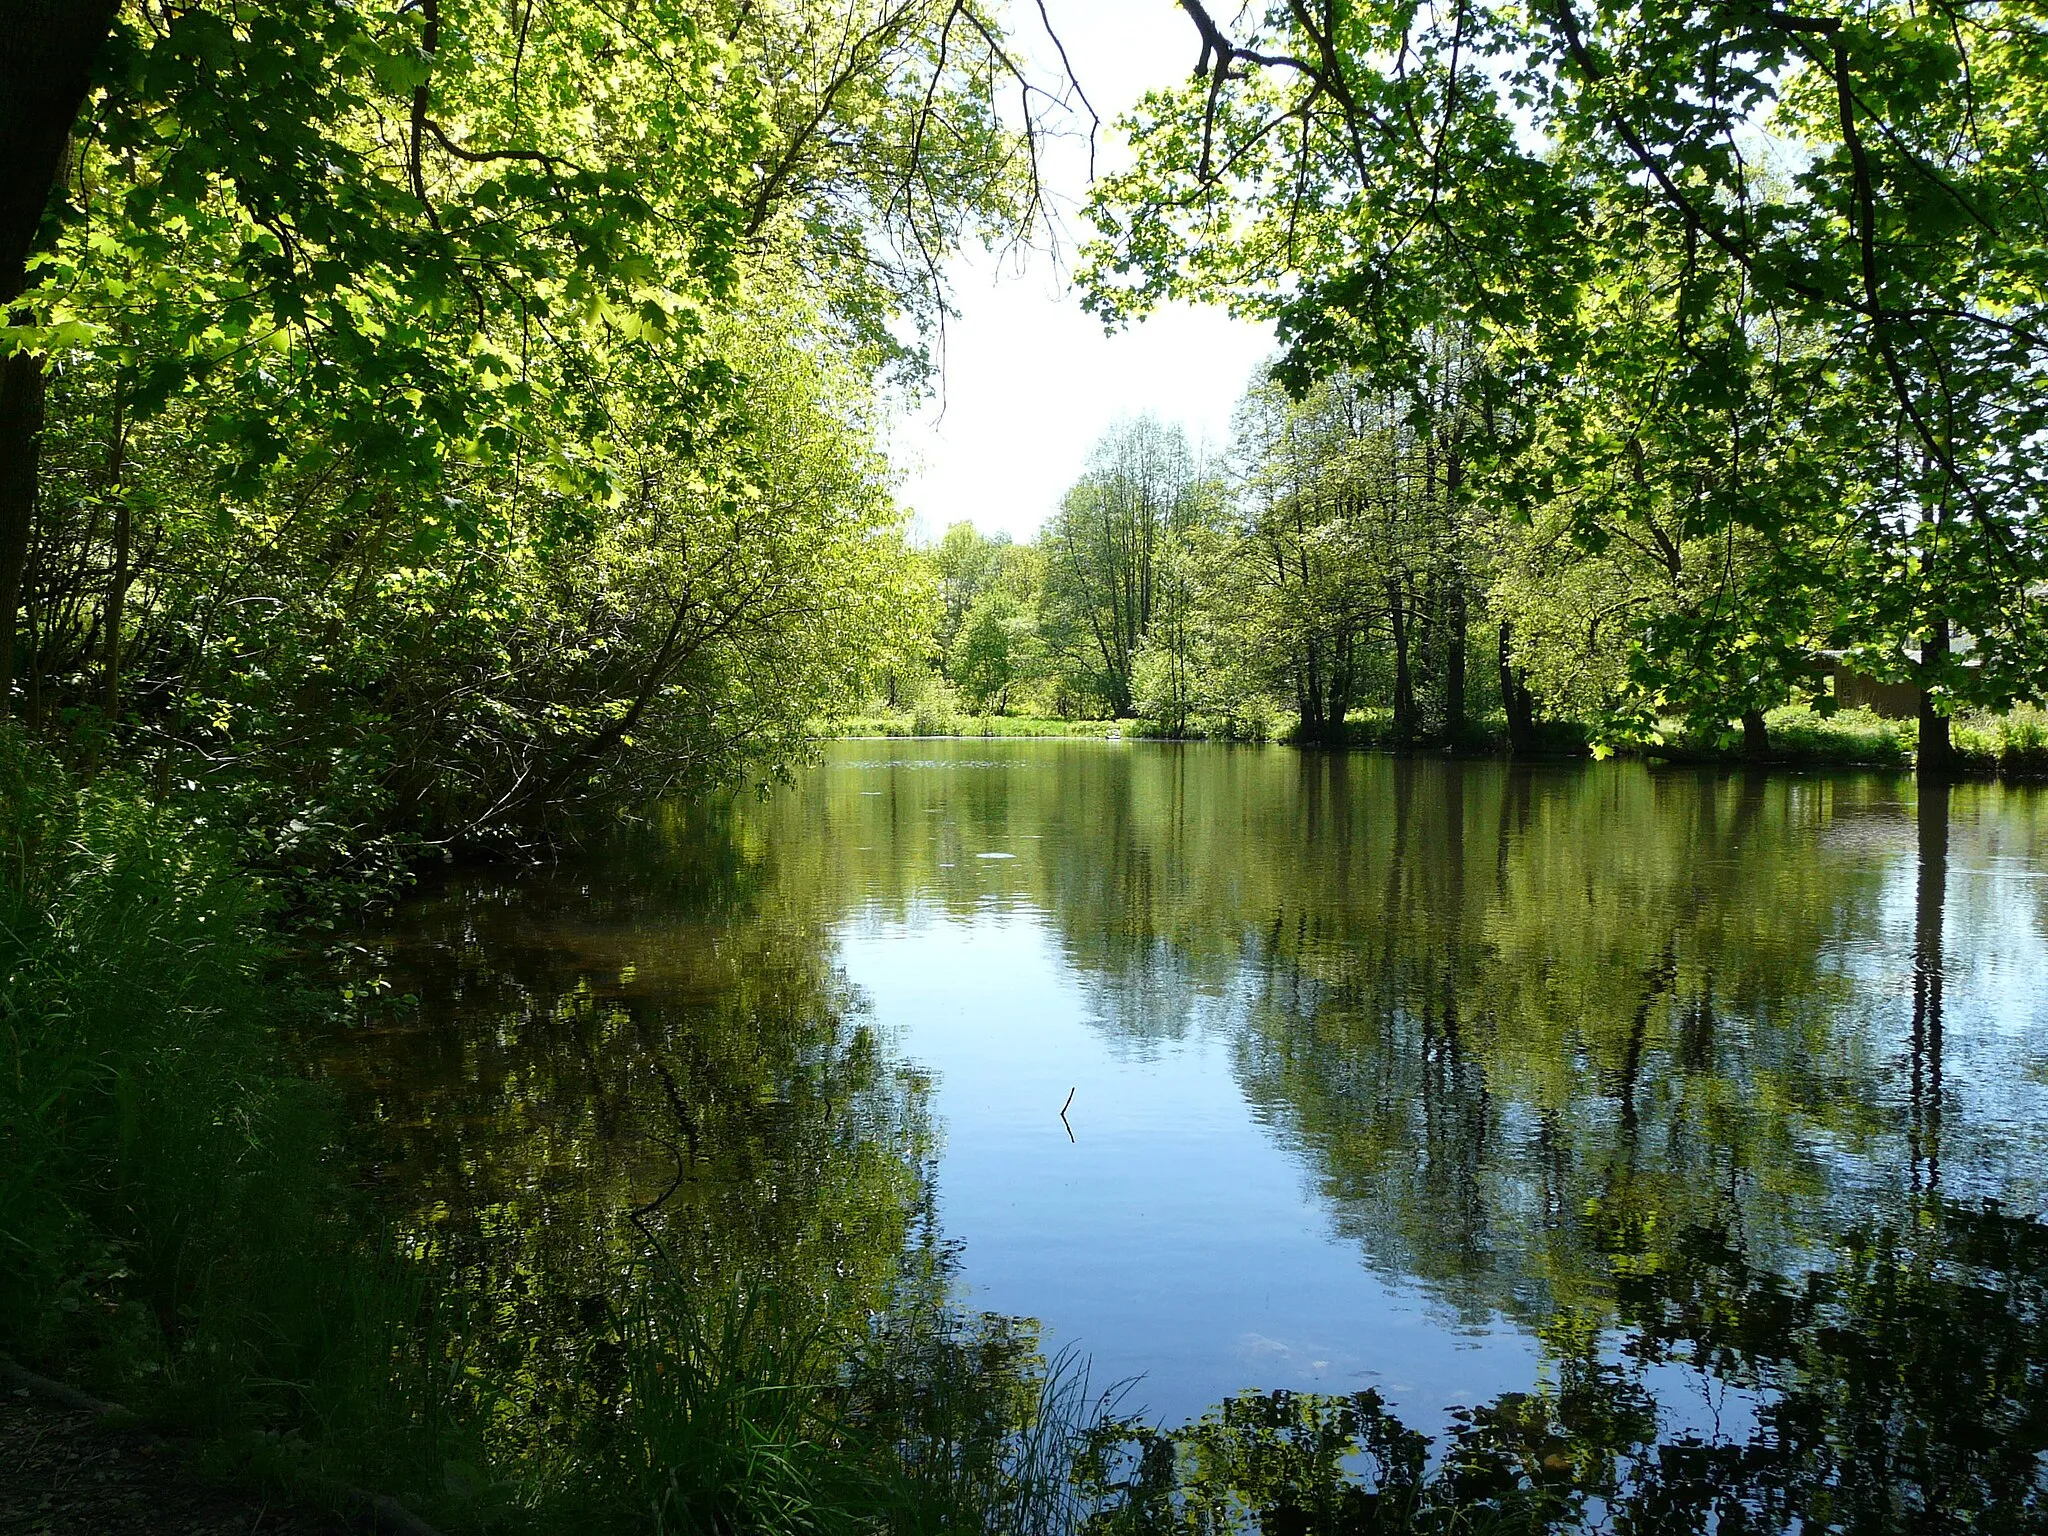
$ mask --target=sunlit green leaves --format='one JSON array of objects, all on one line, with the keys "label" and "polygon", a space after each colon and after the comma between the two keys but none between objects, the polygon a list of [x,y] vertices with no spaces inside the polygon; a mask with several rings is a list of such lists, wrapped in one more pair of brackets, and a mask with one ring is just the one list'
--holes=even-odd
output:
[{"label": "sunlit green leaves", "polygon": [[33,685],[72,710],[104,696],[91,680],[114,573],[101,482],[113,475],[149,492],[123,619],[138,752],[203,759],[205,776],[259,822],[309,794],[346,808],[369,846],[380,828],[458,839],[552,812],[593,793],[630,794],[766,771],[803,749],[803,722],[883,655],[916,648],[918,571],[906,557],[872,436],[881,371],[916,366],[915,334],[944,304],[936,263],[962,241],[1029,217],[1028,156],[994,106],[1009,65],[993,17],[940,0],[874,0],[849,8],[694,0],[505,7],[494,0],[234,5],[198,1],[126,11],[109,42],[19,339],[46,353],[58,383],[28,628],[38,636]]},{"label": "sunlit green leaves", "polygon": [[[2038,695],[2048,684],[2048,533],[2038,441],[2047,429],[2047,212],[2037,193],[2048,122],[2048,27],[2036,3],[1867,8],[1668,5],[1522,7],[1449,0],[1339,6],[1326,37],[1295,7],[1231,15],[1228,68],[1145,101],[1129,123],[1137,163],[1097,188],[1090,299],[1113,319],[1174,296],[1208,300],[1277,320],[1286,351],[1279,374],[1296,390],[1349,367],[1399,385],[1415,366],[1415,338],[1452,320],[1476,334],[1496,375],[1519,383],[1515,414],[1544,431],[1546,464],[1507,495],[1622,484],[1594,415],[1639,419],[1644,479],[1599,511],[1579,499],[1572,538],[1596,555],[1655,516],[1679,516],[1676,540],[1713,535],[1744,546],[1742,594],[1708,625],[1689,601],[1632,631],[1645,699],[1781,697],[1822,648],[1849,648],[1881,675],[1918,678],[1949,704]],[[1971,661],[1916,660],[1922,640],[1942,621],[1976,638]],[[1614,332],[1611,311],[1633,279],[1658,285],[1636,296],[1635,336]],[[1770,654],[1778,660],[1718,677],[1696,657]]]}]

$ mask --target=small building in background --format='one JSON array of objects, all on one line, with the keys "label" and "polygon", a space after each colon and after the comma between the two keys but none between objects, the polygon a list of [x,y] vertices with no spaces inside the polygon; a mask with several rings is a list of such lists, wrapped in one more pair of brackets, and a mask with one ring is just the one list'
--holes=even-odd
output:
[{"label": "small building in background", "polygon": [[[1855,668],[1848,651],[1823,652],[1836,703],[1843,709],[1867,709],[1881,718],[1904,720],[1918,717],[1923,690],[1916,683],[1883,681]],[[1971,654],[1976,648],[1973,636],[1958,633],[1950,640],[1950,655],[1969,667],[1980,664]],[[1901,653],[1907,661],[1917,667],[1920,657],[1918,647],[1905,647]]]},{"label": "small building in background", "polygon": [[1918,716],[1922,690],[1916,683],[1882,681],[1857,670],[1839,658],[1830,657],[1828,667],[1834,698],[1842,709],[1867,709],[1883,719],[1910,719]]}]

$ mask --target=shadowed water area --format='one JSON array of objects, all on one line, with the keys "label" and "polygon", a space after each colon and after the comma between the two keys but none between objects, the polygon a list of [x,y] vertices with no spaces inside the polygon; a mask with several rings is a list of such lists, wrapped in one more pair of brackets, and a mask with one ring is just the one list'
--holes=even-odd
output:
[{"label": "shadowed water area", "polygon": [[469,1277],[479,1349],[514,1367],[535,1424],[596,1410],[610,1389],[602,1317],[629,1256],[649,1242],[706,1285],[740,1276],[869,1320],[943,1302],[977,1323],[990,1368],[1028,1376],[1056,1350],[1087,1357],[1097,1385],[1127,1379],[1103,1519],[1149,1530],[1175,1509],[1311,1511],[1288,1528],[1369,1526],[1357,1491],[1425,1463],[1487,1490],[1558,1488],[1557,1518],[1643,1529],[2028,1527],[2048,1493],[2048,800],[2031,788],[1976,783],[1923,794],[1899,777],[1745,775],[1613,764],[1542,768],[1138,742],[841,742],[775,795],[675,810],[565,866],[445,878],[360,941],[358,1018],[325,1052],[363,1127],[363,1158],[405,1234]]}]

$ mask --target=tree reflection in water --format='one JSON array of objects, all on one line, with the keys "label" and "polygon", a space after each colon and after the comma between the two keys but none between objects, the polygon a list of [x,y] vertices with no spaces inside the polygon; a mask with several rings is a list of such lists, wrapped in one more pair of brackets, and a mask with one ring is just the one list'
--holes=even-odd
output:
[{"label": "tree reflection in water", "polygon": [[[1669,1186],[1644,1167],[1640,1092],[1650,1014],[1673,1002],[1672,1071],[1683,1076],[1709,1067],[1716,1024],[1711,970],[1679,1001],[1678,938],[1666,930],[1653,963],[1635,972],[1618,1065],[1607,1072],[1617,1138],[1579,1234],[1583,1257],[1611,1279],[1611,1305],[1586,1314],[1567,1299],[1539,1326],[1550,1351],[1551,1383],[1462,1411],[1437,1445],[1402,1423],[1377,1394],[1245,1393],[1179,1430],[1126,1422],[1100,1425],[1084,1470],[1102,1504],[1096,1528],[1120,1533],[1253,1527],[1272,1533],[1439,1529],[1689,1531],[2037,1531],[2048,1518],[2048,1233],[2036,1218],[1941,1196],[1944,947],[1951,790],[1932,786],[1918,800],[1905,1170],[1910,1197],[1886,1217],[1810,1232],[1794,1277],[1751,1262],[1742,1234],[1743,1201],[1674,1207]],[[1457,959],[1446,959],[1441,1003],[1421,1002],[1413,1053],[1421,1068],[1403,1099],[1420,1105],[1419,1166],[1451,1166],[1450,1178],[1398,1196],[1436,1216],[1460,1267],[1470,1271],[1482,1246],[1457,1216],[1472,1209],[1484,1127],[1445,1127],[1431,1106],[1484,1098],[1460,1089]],[[1650,1374],[1676,1364],[1751,1398],[1755,1424],[1744,1434],[1670,1426]],[[1541,1220],[1555,1226],[1565,1205],[1558,1116],[1546,1110],[1538,1134]],[[1391,871],[1400,868],[1408,801],[1396,788]],[[1735,825],[1754,827],[1762,781],[1744,785]],[[1526,824],[1528,798],[1510,782],[1500,822]],[[1462,824],[1462,774],[1453,772],[1445,802],[1454,826]],[[1455,930],[1462,886],[1447,898]]]},{"label": "tree reflection in water", "polygon": [[1016,1475],[1019,1433],[1058,1387],[1029,1320],[966,1314],[952,1304],[955,1257],[937,1232],[930,1175],[934,1145],[923,1075],[889,1055],[833,967],[828,936],[761,882],[761,868],[724,821],[691,827],[691,857],[674,861],[668,844],[629,837],[586,867],[460,875],[422,893],[388,927],[362,936],[350,971],[372,1001],[355,1027],[324,1043],[325,1065],[353,1103],[359,1160],[424,1278],[449,1399],[483,1424],[506,1506],[546,1510],[557,1491],[598,1488],[624,1529],[767,1529],[812,1505],[825,1530],[878,1518],[944,1522],[1030,1508],[1039,1491]]},{"label": "tree reflection in water", "polygon": [[[1178,1431],[1120,1422],[1099,1427],[1087,1467],[1102,1532],[1218,1530],[1246,1524],[1273,1533],[1441,1529],[1565,1530],[1588,1524],[1620,1531],[2038,1531],[2044,1516],[2042,1453],[2048,1441],[2048,1236],[2034,1220],[1930,1199],[1911,1228],[1871,1227],[1846,1235],[1829,1262],[1795,1281],[1750,1267],[1723,1231],[1691,1229],[1646,1265],[1618,1263],[1619,1358],[1560,1347],[1552,1386],[1466,1410],[1437,1446],[1400,1422],[1376,1395],[1245,1394]],[[1754,1431],[1743,1437],[1663,1432],[1648,1368],[1678,1360],[1764,1394]]]},{"label": "tree reflection in water", "polygon": [[1952,788],[1943,782],[1920,787],[1915,815],[1918,833],[1911,1036],[1911,1156],[1914,1185],[1931,1190],[1939,1188],[1943,1045],[1944,934]]},{"label": "tree reflection in water", "polygon": [[[1469,1407],[1430,1440],[1379,1397],[1247,1392],[1183,1428],[1104,1423],[1077,1468],[1103,1531],[1465,1529],[2026,1530],[2041,1524],[2048,1431],[2048,1303],[2036,1127],[1997,1108],[2030,1087],[2011,1051],[1988,1066],[1990,1100],[1960,1091],[1945,1057],[1957,966],[1984,968],[1978,933],[2040,914],[1988,909],[2011,891],[1951,893],[1951,843],[2047,869],[2036,802],[2017,789],[1927,790],[1907,817],[1886,780],[1527,768],[1250,752],[919,744],[920,766],[860,745],[768,802],[684,813],[564,874],[459,881],[417,904],[370,947],[431,1028],[387,1019],[331,1053],[355,1088],[373,1157],[425,1239],[468,1266],[534,1381],[602,1379],[579,1345],[578,1306],[617,1306],[638,1207],[687,1275],[763,1277],[845,1320],[899,1310],[908,1285],[942,1308],[950,1279],[931,1178],[935,1143],[919,1069],[890,1055],[833,965],[833,928],[853,914],[923,920],[1016,902],[1052,923],[1107,1029],[1141,1042],[1222,1029],[1243,1095],[1302,1158],[1328,1217],[1374,1271],[1471,1321],[1505,1319],[1541,1341],[1546,1367],[1533,1389]],[[1029,1323],[988,1346],[987,1412],[1020,1422],[1032,1412]],[[1034,858],[989,865],[971,855],[1030,839]],[[875,1393],[895,1403],[931,1361]],[[1707,1393],[1687,1410],[1674,1380]]]}]

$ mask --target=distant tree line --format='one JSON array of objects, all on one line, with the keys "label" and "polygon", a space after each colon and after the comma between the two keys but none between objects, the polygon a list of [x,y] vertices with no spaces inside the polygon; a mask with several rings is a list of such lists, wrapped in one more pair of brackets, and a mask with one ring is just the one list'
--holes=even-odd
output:
[{"label": "distant tree line", "polygon": [[[1350,374],[1323,381],[1297,400],[1271,381],[1257,382],[1242,400],[1230,453],[1206,463],[1178,429],[1144,416],[1111,428],[1038,537],[1022,545],[957,522],[928,554],[938,591],[936,668],[972,708],[1142,719],[1166,732],[1263,737],[1290,713],[1300,740],[1334,744],[1350,739],[1358,711],[1380,710],[1388,739],[1405,743],[1471,741],[1475,714],[1501,698],[1501,681],[1482,672],[1473,634],[1487,627],[1497,534],[1464,497],[1465,457],[1474,428],[1463,359],[1446,347],[1429,389],[1381,390]],[[1509,688],[1525,690],[1511,667]]]},{"label": "distant tree line", "polygon": [[1816,324],[1746,315],[1739,281],[1717,286],[1646,250],[1583,291],[1571,319],[1572,367],[1534,365],[1525,344],[1447,319],[1416,330],[1393,360],[1308,371],[1277,357],[1241,399],[1228,452],[1205,463],[1177,429],[1143,417],[1112,428],[1039,536],[1022,546],[957,523],[928,556],[942,596],[934,661],[970,707],[1140,719],[1167,735],[1263,736],[1281,728],[1303,743],[1536,747],[1540,737],[1622,743],[1674,724],[1761,756],[1770,746],[1766,712],[1791,703],[1831,712],[1839,663],[1921,684],[1923,767],[1944,754],[1953,713],[2040,699],[2043,672],[2031,652],[2047,570],[2030,543],[1944,542],[1947,574],[1934,589],[1912,542],[1931,536],[1915,486],[1926,463],[1909,438],[1872,434],[1883,401],[1852,385]]},{"label": "distant tree line", "polygon": [[[1954,718],[2048,696],[2048,200],[2048,15],[2038,3],[1789,8],[1361,3],[1218,10],[1183,0],[1201,62],[1191,80],[1149,96],[1125,122],[1133,163],[1095,185],[1085,290],[1096,311],[1118,323],[1168,300],[1216,303],[1276,325],[1280,352],[1244,407],[1221,491],[1166,540],[1193,597],[1186,620],[1154,618],[1133,655],[1130,696],[1046,659],[1061,695],[1175,722],[1239,719],[1255,697],[1295,713],[1304,739],[1337,740],[1360,713],[1400,741],[1457,741],[1482,717],[1520,744],[1551,720],[1577,722],[1597,741],[1644,740],[1670,724],[1766,751],[1770,710],[1792,703],[1830,710],[1845,670],[1916,697],[1919,769],[1936,777],[1955,768]],[[1047,592],[1079,590],[1053,576],[1107,556],[1043,538]]]},{"label": "distant tree line", "polygon": [[[1670,716],[1759,742],[1765,709],[1800,698],[1825,700],[1826,674],[1809,613],[1769,645],[1741,640],[1758,615],[1756,539],[1725,528],[1712,538],[1689,529],[1644,441],[1660,402],[1542,396],[1506,376],[1470,329],[1444,326],[1420,334],[1401,376],[1341,368],[1304,384],[1263,370],[1240,401],[1229,451],[1205,463],[1179,430],[1144,416],[1111,428],[1045,528],[1027,545],[956,523],[927,555],[937,588],[934,667],[973,709],[1141,719],[1164,733],[1262,737],[1282,728],[1304,743],[1534,747],[1545,728],[1615,739],[1646,732]],[[1586,472],[1597,410],[1637,411],[1618,484]]]}]

